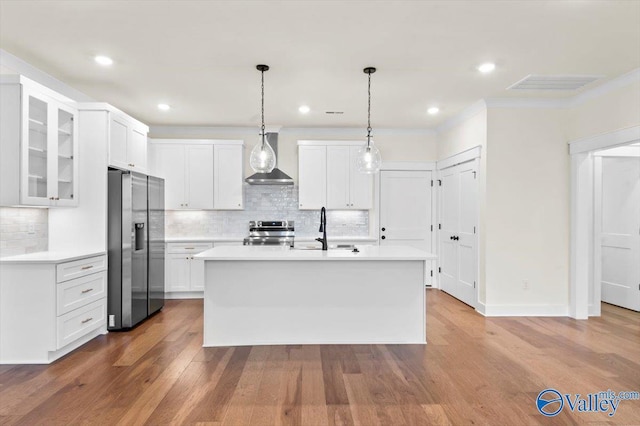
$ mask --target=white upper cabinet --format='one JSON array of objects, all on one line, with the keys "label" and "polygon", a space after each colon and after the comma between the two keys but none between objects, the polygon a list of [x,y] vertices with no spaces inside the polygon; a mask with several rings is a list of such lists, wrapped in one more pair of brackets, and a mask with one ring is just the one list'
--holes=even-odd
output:
[{"label": "white upper cabinet", "polygon": [[221,141],[209,140],[165,140],[155,139],[149,143],[150,173],[165,179],[165,209],[170,210],[197,209],[207,210],[216,209],[243,209],[242,193],[243,165],[243,141]]},{"label": "white upper cabinet", "polygon": [[149,144],[149,154],[151,162],[151,174],[164,178],[165,182],[165,209],[170,210],[182,209],[185,208],[186,173],[186,163],[185,146],[176,144],[157,144],[153,142]]},{"label": "white upper cabinet", "polygon": [[63,206],[76,206],[78,202],[78,120],[77,103],[24,77],[11,75],[2,77],[0,94],[0,205]]},{"label": "white upper cabinet", "polygon": [[373,175],[360,172],[357,170],[356,163],[357,153],[361,146],[349,146],[350,158],[349,162],[350,180],[349,190],[350,198],[350,208],[363,210],[372,208],[373,204]]},{"label": "white upper cabinet", "polygon": [[326,148],[327,150],[327,209],[347,209],[351,208],[350,193],[350,178],[349,161],[350,155],[348,146],[330,146]]},{"label": "white upper cabinet", "polygon": [[145,173],[147,173],[147,141],[148,127],[145,125],[130,117],[115,113],[110,113],[110,120],[109,157],[109,165],[123,169]]},{"label": "white upper cabinet", "polygon": [[236,144],[231,145],[227,144],[215,144],[214,149],[214,208],[224,210],[238,210],[243,208],[243,180],[244,174],[243,165],[243,146]]},{"label": "white upper cabinet", "polygon": [[213,145],[185,145],[187,162],[186,163],[185,207],[191,209],[213,209],[214,205],[213,201],[214,197],[213,184],[214,175],[213,168]]},{"label": "white upper cabinet", "polygon": [[372,208],[373,188],[373,176],[358,172],[356,168],[356,154],[362,143],[358,142],[318,141],[299,141],[299,167],[300,209],[318,209],[324,205],[326,208],[339,210],[354,209],[366,210]]},{"label": "white upper cabinet", "polygon": [[327,151],[325,146],[308,146],[299,146],[298,153],[299,210],[315,210],[327,205]]}]

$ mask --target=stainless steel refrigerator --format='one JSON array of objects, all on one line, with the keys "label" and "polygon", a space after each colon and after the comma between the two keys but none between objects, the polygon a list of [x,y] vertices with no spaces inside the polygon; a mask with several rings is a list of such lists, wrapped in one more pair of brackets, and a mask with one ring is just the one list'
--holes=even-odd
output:
[{"label": "stainless steel refrigerator", "polygon": [[109,168],[108,178],[108,330],[117,330],[131,328],[162,308],[164,304],[164,180],[138,173]]}]

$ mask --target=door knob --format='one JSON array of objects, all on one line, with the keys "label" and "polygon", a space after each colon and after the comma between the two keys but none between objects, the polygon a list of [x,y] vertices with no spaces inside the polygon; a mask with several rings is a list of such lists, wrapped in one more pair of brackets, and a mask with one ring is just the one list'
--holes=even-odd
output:
[{"label": "door knob", "polygon": [[383,235],[382,237],[381,235],[381,239],[383,239],[383,240],[387,238]]}]

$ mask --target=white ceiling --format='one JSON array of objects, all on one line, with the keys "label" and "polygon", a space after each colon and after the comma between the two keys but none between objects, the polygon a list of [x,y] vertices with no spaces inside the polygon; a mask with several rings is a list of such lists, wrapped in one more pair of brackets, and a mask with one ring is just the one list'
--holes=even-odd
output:
[{"label": "white ceiling", "polygon": [[[151,125],[253,126],[259,124],[260,76],[254,65],[264,62],[272,67],[266,74],[266,123],[295,127],[366,127],[366,76],[361,70],[366,66],[376,66],[379,71],[372,76],[372,123],[375,128],[431,128],[481,98],[517,96],[571,96],[575,94],[509,92],[504,89],[529,74],[585,74],[606,76],[586,89],[640,67],[640,1],[196,1],[0,1],[0,47],[98,100],[108,102]],[[498,66],[492,75],[481,75],[474,67],[483,61],[494,61]],[[100,68],[91,59],[98,53],[112,57],[116,63],[110,68]],[[155,106],[162,101],[174,107],[170,112],[159,112]],[[439,105],[442,113],[430,117],[425,111],[432,105]],[[299,105],[308,104],[312,110],[307,116],[298,112]],[[344,111],[344,115],[325,115],[326,110]]]}]

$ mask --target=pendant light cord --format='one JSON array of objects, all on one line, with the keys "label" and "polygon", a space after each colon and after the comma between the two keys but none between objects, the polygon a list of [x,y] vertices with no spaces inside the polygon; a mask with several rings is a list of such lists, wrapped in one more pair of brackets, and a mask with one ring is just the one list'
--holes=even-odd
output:
[{"label": "pendant light cord", "polygon": [[261,73],[261,116],[262,122],[261,126],[262,144],[262,148],[264,148],[266,134],[265,136],[265,132],[264,105],[264,70],[262,70]]},{"label": "pendant light cord", "polygon": [[371,131],[372,130],[370,116],[371,118],[371,73],[368,73],[368,117],[367,138],[367,147],[371,146],[370,145]]}]

